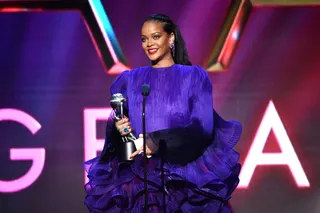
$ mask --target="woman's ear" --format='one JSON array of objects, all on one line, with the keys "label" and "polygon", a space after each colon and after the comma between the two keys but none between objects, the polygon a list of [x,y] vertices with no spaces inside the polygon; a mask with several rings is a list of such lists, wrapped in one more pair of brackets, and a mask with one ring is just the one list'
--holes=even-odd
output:
[{"label": "woman's ear", "polygon": [[175,36],[173,32],[169,35],[169,42],[170,44],[174,43],[175,39]]}]

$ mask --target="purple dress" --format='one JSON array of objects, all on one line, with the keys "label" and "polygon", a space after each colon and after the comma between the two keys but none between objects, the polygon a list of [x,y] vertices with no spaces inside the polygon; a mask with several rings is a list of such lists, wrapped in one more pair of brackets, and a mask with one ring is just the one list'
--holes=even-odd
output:
[{"label": "purple dress", "polygon": [[[228,202],[239,181],[238,177],[240,169],[239,154],[232,149],[240,138],[242,129],[240,123],[233,121],[225,121],[213,110],[212,86],[207,73],[199,66],[188,66],[176,64],[166,68],[153,68],[149,66],[139,68],[121,73],[115,80],[111,87],[111,94],[121,93],[127,98],[126,111],[130,119],[134,135],[137,136],[142,133],[142,121],[141,117],[142,105],[141,85],[146,84],[150,85],[150,92],[146,102],[146,131],[151,137],[153,142],[158,145],[161,140],[166,148],[162,155],[155,154],[149,159],[148,170],[148,196],[149,212],[162,212],[165,207],[167,213],[194,212],[226,213],[231,211],[228,206]],[[120,136],[114,126],[112,115],[107,123],[105,145],[101,155],[84,163],[90,181],[85,185],[86,195],[85,204],[90,212],[109,212],[116,213],[124,212],[139,213],[143,212],[144,199],[143,164],[143,154],[137,155],[132,163],[117,162],[116,151]]]}]

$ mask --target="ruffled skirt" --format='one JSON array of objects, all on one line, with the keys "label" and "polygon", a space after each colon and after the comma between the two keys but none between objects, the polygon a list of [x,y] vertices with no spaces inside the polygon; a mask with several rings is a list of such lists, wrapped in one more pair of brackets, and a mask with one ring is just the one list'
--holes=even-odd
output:
[{"label": "ruffled skirt", "polygon": [[[227,213],[231,212],[228,202],[239,181],[238,177],[240,170],[240,164],[238,163],[239,155],[233,148],[240,138],[241,132],[241,125],[235,121],[224,121],[216,114],[215,123],[215,136],[213,141],[201,156],[194,161],[183,166],[171,164],[156,156],[150,158],[148,162],[147,176],[148,182],[148,202],[149,212],[156,213],[164,212],[169,213],[198,213],[202,212],[215,213]],[[84,163],[88,175],[89,181],[85,186],[86,196],[85,203],[90,213],[142,213],[144,205],[144,163],[143,154],[136,156],[133,162],[118,162],[116,158],[108,162],[100,162],[98,157],[90,160]]]}]

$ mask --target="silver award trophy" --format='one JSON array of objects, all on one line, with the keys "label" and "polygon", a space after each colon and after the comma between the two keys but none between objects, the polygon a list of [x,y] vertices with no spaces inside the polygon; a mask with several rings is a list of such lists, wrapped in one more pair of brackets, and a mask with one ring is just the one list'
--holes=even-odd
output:
[{"label": "silver award trophy", "polygon": [[[136,138],[132,133],[129,133],[129,134],[125,136],[121,136],[121,139],[120,144],[118,147],[118,161],[122,162],[125,161],[131,161],[134,159],[130,159],[131,154],[135,152],[136,150],[135,143],[133,142],[137,139]],[[121,93],[117,93],[117,94],[112,95],[110,102],[111,107],[113,108],[114,116],[116,121],[120,120],[124,118],[123,107],[124,103],[126,100]],[[129,131],[126,127],[123,131]]]}]

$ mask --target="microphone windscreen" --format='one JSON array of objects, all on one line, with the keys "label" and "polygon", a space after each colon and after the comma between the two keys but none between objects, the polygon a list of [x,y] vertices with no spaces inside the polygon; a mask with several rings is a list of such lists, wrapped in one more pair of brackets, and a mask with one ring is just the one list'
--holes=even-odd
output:
[{"label": "microphone windscreen", "polygon": [[149,85],[145,84],[143,85],[142,86],[142,95],[144,96],[148,96],[150,91],[150,89]]}]

